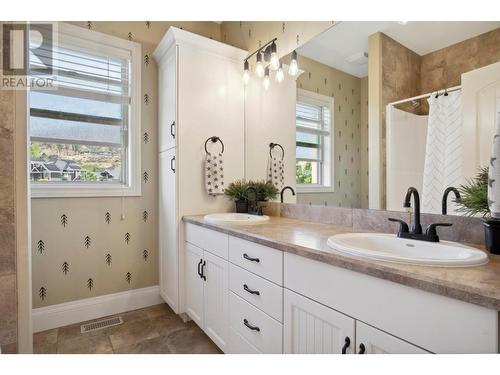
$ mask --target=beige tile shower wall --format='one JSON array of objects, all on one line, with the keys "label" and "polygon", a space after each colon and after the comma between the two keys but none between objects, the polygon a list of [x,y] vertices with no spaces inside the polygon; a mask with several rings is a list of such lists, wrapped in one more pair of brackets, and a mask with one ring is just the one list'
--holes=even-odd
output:
[{"label": "beige tile shower wall", "polygon": [[[121,198],[82,198],[32,199],[32,227],[33,307],[40,307],[139,288],[158,284],[158,216],[157,107],[157,66],[151,54],[165,32],[172,25],[215,39],[220,37],[220,25],[209,22],[75,22],[73,24],[142,43],[143,56],[142,73],[142,94],[147,96],[148,100],[142,103],[142,172],[147,172],[148,180],[142,182],[142,196]],[[66,226],[61,223],[61,215],[67,216]],[[147,133],[147,142],[143,140]],[[110,220],[106,220],[108,212]]]},{"label": "beige tile shower wall", "polygon": [[250,51],[254,51],[265,43],[274,38],[278,38],[278,52],[279,56],[284,56],[291,52],[299,46],[304,44],[315,36],[326,30],[334,25],[333,21],[306,22],[298,21],[276,22],[278,21],[226,21],[221,23],[221,41],[228,44]]},{"label": "beige tile shower wall", "polygon": [[302,56],[298,56],[298,62],[300,69],[304,71],[297,80],[297,88],[314,92],[334,98],[333,151],[332,159],[334,160],[334,179],[335,191],[331,193],[302,193],[298,195],[297,203],[310,203],[316,205],[323,205],[343,207],[360,207],[362,195],[361,180],[362,171],[361,164],[361,79]]},{"label": "beige tile shower wall", "polygon": [[16,267],[15,216],[15,171],[14,124],[15,120],[14,109],[14,91],[0,90],[0,189],[0,346],[3,353],[12,353],[17,352],[17,326],[18,322],[17,313]]},{"label": "beige tile shower wall", "polygon": [[461,84],[461,74],[500,61],[500,27],[494,30],[466,40],[456,44],[422,56],[421,61],[420,77],[421,85],[421,93],[426,93]]}]

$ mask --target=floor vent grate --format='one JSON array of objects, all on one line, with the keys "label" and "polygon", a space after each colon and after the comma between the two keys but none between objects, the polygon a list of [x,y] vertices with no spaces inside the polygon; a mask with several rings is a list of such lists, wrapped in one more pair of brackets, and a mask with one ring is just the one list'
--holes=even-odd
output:
[{"label": "floor vent grate", "polygon": [[114,317],[85,324],[81,325],[81,333],[85,333],[95,331],[109,327],[118,325],[123,323],[122,317],[120,316],[116,316],[118,317]]}]

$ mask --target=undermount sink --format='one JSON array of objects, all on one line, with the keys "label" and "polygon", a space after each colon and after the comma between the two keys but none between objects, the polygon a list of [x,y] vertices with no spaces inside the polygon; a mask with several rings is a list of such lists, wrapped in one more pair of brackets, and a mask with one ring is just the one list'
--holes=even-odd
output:
[{"label": "undermount sink", "polygon": [[262,215],[255,215],[240,213],[218,213],[216,214],[209,214],[204,216],[204,219],[209,222],[217,224],[242,224],[240,225],[256,224],[268,221],[270,216]]},{"label": "undermount sink", "polygon": [[397,236],[389,234],[357,233],[347,233],[332,236],[328,240],[328,246],[333,249],[351,256],[359,257],[374,260],[408,264],[447,267],[461,267],[481,265],[488,263],[488,258],[487,254],[479,250],[458,243],[446,241],[434,242],[430,242],[399,238]]}]

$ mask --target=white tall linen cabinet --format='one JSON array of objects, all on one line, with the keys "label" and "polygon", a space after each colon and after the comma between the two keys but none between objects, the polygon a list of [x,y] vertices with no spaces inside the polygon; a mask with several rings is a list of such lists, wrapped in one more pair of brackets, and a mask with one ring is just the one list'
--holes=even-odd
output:
[{"label": "white tall linen cabinet", "polygon": [[[224,180],[226,185],[230,182],[244,177],[245,136],[244,87],[242,79],[243,60],[248,52],[171,26],[155,50],[154,57],[158,65],[158,82],[159,134],[158,138],[159,156],[159,280],[161,296],[176,313],[184,313],[184,235],[181,220],[183,216],[189,215],[232,211],[233,203],[223,196],[212,197],[207,194],[204,187],[203,163],[205,156],[204,144],[209,137],[219,136],[224,144]],[[207,147],[209,151],[218,152],[222,144],[209,141]]]}]

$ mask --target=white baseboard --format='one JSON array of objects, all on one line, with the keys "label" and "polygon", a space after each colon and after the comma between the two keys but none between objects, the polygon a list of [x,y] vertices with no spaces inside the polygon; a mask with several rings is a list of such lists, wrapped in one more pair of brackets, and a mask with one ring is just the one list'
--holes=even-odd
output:
[{"label": "white baseboard", "polygon": [[163,303],[159,290],[159,285],[122,292],[64,303],[45,307],[37,308],[32,310],[33,328],[33,332],[38,332],[81,322],[120,313]]}]

